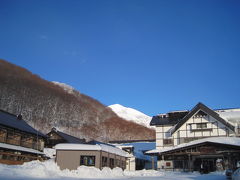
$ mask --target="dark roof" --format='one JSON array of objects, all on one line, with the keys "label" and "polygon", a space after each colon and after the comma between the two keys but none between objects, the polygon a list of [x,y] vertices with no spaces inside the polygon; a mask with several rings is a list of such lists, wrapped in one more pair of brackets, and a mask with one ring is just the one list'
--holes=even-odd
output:
[{"label": "dark roof", "polygon": [[0,110],[0,125],[5,126],[11,128],[17,129],[21,131],[30,133],[36,135],[44,137],[46,137],[46,136],[29,125],[22,119],[20,115],[19,114],[19,118],[15,115],[2,110]]},{"label": "dark roof", "polygon": [[178,129],[189,119],[197,112],[200,110],[201,110],[214,118],[226,126],[233,131],[234,131],[234,126],[233,126],[226,121],[222,118],[220,117],[218,113],[215,112],[203,104],[202,103],[198,103],[182,120],[178,122],[178,123],[174,128],[171,133],[173,134]]},{"label": "dark roof", "polygon": [[150,123],[151,126],[160,125],[174,125],[178,123],[182,118],[188,114],[188,111],[181,111],[177,112],[173,112],[167,113],[164,117],[159,115],[155,116],[154,115]]},{"label": "dark roof", "polygon": [[47,134],[47,135],[51,133],[52,132],[53,132],[57,134],[65,140],[68,142],[66,143],[82,143],[80,144],[85,143],[85,139],[81,139],[70,135],[57,130],[54,128],[52,128],[52,131]]}]

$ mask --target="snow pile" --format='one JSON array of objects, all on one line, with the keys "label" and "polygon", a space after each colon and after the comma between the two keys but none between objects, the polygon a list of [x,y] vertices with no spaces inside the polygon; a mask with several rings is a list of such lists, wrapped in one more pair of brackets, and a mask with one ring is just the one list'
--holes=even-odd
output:
[{"label": "snow pile", "polygon": [[56,150],[52,148],[44,148],[44,153],[47,157],[54,158],[55,158],[56,154]]},{"label": "snow pile", "polygon": [[120,117],[129,121],[132,121],[138,124],[140,124],[150,128],[154,128],[151,126],[150,125],[151,117],[141,112],[131,108],[125,107],[119,104],[114,104],[109,106],[112,110],[113,111]]},{"label": "snow pile", "polygon": [[112,169],[106,167],[101,170],[97,168],[93,167],[80,166],[77,170],[73,170],[71,171],[66,169],[61,171],[57,165],[54,161],[55,160],[49,160],[44,162],[36,161],[29,162],[22,165],[6,165],[0,164],[0,177],[13,178],[17,177],[20,178],[45,178],[49,179],[66,177],[71,178],[99,178],[103,179],[110,178],[127,178],[133,176],[163,176],[164,174],[163,172],[159,172],[154,170],[147,170],[128,172],[130,171],[124,171],[120,168],[116,168]]},{"label": "snow pile", "polygon": [[64,89],[64,90],[70,94],[72,94],[74,90],[75,89],[71,86],[64,83],[61,83],[56,81],[52,81],[52,83],[59,86]]},{"label": "snow pile", "polygon": [[159,176],[165,176],[165,172],[161,171],[163,172],[159,171],[153,170],[147,170],[143,169],[145,170],[135,171],[124,171],[124,175],[127,176],[132,177],[136,176],[134,177],[147,176],[151,177],[156,176],[154,177]]}]

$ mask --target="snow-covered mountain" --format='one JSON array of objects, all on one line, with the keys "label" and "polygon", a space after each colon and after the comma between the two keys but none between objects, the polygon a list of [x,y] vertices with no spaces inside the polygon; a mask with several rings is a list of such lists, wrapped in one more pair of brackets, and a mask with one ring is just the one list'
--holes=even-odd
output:
[{"label": "snow-covered mountain", "polygon": [[141,139],[144,140],[155,139],[155,134],[154,130],[142,126],[126,120],[117,116],[111,109],[107,107],[97,100],[76,90],[72,87],[63,83],[47,81],[23,68],[0,59],[0,109],[17,115],[17,114],[21,113],[24,120],[38,130],[42,131],[44,133],[48,133],[52,127],[56,127],[66,133],[79,138],[92,139],[105,142],[112,141],[137,140]]},{"label": "snow-covered mountain", "polygon": [[151,117],[143,113],[132,108],[121,106],[123,105],[118,104],[114,104],[109,106],[118,116],[124,119],[135,122],[135,123],[143,125],[147,127],[153,128],[154,127],[150,126]]}]

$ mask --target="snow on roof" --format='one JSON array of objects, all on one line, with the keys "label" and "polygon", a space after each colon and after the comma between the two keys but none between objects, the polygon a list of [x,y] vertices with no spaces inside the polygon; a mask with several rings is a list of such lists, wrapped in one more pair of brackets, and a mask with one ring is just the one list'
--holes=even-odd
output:
[{"label": "snow on roof", "polygon": [[129,154],[126,152],[116,147],[106,145],[102,144],[93,145],[87,144],[70,144],[65,143],[61,144],[57,144],[55,147],[56,150],[80,150],[99,151],[103,151],[118,155],[120,156],[129,157]]},{"label": "snow on roof", "polygon": [[42,154],[40,155],[45,154],[37,150],[24,147],[20,146],[10,145],[11,144],[0,143],[0,148],[8,149],[15,150],[19,151],[32,153],[37,154]]},{"label": "snow on roof", "polygon": [[46,136],[32,127],[22,119],[21,120],[17,118],[17,116],[13,114],[11,114],[5,111],[1,110],[0,111],[0,124],[6,126],[17,129],[23,131],[27,132],[40,136],[44,137]]},{"label": "snow on roof", "polygon": [[239,123],[240,121],[240,111],[225,111],[223,112],[218,112],[218,113],[221,117],[225,119],[231,123]]},{"label": "snow on roof", "polygon": [[240,146],[240,138],[238,137],[211,137],[209,138],[205,138],[197,140],[192,141],[188,143],[184,143],[173,147],[169,147],[160,149],[155,149],[145,152],[148,154],[160,153],[165,152],[182,148],[190,146],[199,144],[208,142],[212,143],[216,143],[220,144],[236,146]]},{"label": "snow on roof", "polygon": [[135,146],[131,145],[117,145],[117,147],[122,148],[133,148]]}]

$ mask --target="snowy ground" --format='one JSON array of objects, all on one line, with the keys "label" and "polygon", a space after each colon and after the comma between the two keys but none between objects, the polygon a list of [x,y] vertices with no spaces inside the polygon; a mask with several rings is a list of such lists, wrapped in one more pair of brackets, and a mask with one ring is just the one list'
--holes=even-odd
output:
[{"label": "snowy ground", "polygon": [[100,180],[107,179],[107,180],[111,179],[118,180],[122,179],[141,180],[194,180],[192,179],[201,180],[221,180],[226,179],[223,173],[215,173],[203,175],[196,173],[166,172],[155,171],[153,170],[129,171],[122,171],[119,167],[112,170],[108,168],[104,168],[102,171],[96,168],[92,167],[87,167],[81,166],[76,171],[63,170],[62,172],[52,159],[44,162],[34,161],[27,163],[23,165],[0,165],[0,180],[75,180],[79,179],[84,180],[82,179]]}]

